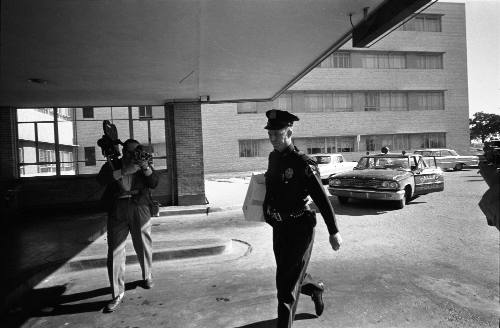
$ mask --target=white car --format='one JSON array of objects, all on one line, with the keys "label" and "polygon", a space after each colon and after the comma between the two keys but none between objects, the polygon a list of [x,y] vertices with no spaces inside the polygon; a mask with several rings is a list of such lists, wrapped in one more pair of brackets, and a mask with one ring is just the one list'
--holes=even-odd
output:
[{"label": "white car", "polygon": [[327,185],[328,179],[331,175],[348,171],[352,171],[357,164],[357,162],[349,162],[345,160],[342,154],[338,153],[323,153],[319,154],[314,154],[309,156],[314,159],[318,165],[319,170],[322,182]]},{"label": "white car", "polygon": [[424,158],[429,157],[435,157],[438,166],[443,170],[454,170],[456,171],[461,170],[465,167],[478,166],[479,162],[479,156],[464,156],[460,155],[454,150],[449,149],[433,148],[429,148],[427,149],[414,150],[414,153],[422,155]]}]

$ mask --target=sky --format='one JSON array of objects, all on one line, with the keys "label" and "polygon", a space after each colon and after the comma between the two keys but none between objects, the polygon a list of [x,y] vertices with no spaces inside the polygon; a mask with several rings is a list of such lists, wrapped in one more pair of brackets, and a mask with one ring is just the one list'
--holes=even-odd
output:
[{"label": "sky", "polygon": [[473,114],[480,111],[500,115],[500,0],[463,0],[461,1],[439,0],[443,2],[465,2],[466,10],[467,59],[469,98],[469,115],[471,118]]}]

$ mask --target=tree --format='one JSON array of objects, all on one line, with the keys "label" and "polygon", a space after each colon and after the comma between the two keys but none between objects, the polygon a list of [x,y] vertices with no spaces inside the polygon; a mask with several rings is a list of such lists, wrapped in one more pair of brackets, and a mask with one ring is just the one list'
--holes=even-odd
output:
[{"label": "tree", "polygon": [[469,119],[470,135],[470,140],[479,139],[484,143],[486,139],[496,134],[500,134],[500,115],[495,114],[485,113],[481,111],[474,114],[472,119]]}]

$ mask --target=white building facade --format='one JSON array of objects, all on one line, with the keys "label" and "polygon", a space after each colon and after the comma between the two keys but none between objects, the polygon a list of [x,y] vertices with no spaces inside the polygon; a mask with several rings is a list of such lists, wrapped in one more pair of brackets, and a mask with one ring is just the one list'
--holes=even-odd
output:
[{"label": "white building facade", "polygon": [[340,152],[349,160],[356,160],[367,152],[379,152],[382,146],[388,146],[392,152],[431,147],[448,147],[464,153],[469,149],[468,98],[465,15],[465,5],[461,3],[436,3],[369,48],[354,48],[346,44],[319,65],[273,102],[203,105],[202,110],[204,163],[206,173],[217,172],[262,170],[266,168],[268,154],[272,150],[263,127],[266,123],[265,111],[272,108],[284,109],[296,114],[301,120],[294,125],[294,144],[305,153]]}]

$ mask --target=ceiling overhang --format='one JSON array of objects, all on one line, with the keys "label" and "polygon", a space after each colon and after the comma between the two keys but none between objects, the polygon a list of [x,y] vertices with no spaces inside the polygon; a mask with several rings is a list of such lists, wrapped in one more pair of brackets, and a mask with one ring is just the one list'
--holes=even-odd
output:
[{"label": "ceiling overhang", "polygon": [[[210,102],[258,101],[272,99],[284,91],[332,52],[349,40],[353,28],[380,8],[390,1],[376,0],[289,0],[285,1],[253,0],[119,0],[99,1],[77,0],[66,1],[56,0],[31,1],[23,0],[6,0],[1,2],[0,106],[28,107],[33,106],[85,106],[160,105],[170,101],[199,100]],[[405,0],[404,10],[421,0]],[[33,83],[29,79],[41,79],[41,83]],[[364,8],[368,8],[369,16],[364,17]],[[374,27],[366,26],[365,32],[370,32]],[[398,15],[391,12],[382,17]]]}]

